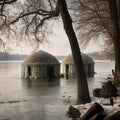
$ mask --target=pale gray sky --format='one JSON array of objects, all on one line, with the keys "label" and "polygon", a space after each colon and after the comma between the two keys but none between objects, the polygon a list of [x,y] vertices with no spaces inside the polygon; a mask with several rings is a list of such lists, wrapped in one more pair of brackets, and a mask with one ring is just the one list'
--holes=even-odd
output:
[{"label": "pale gray sky", "polygon": [[[54,55],[66,55],[71,53],[70,44],[69,46],[69,41],[64,31],[62,26],[59,23],[59,25],[57,24],[53,29],[53,33],[56,35],[51,35],[49,41],[50,39],[49,45],[48,43],[42,44],[40,46],[39,50],[43,50]],[[11,53],[14,54],[31,54],[31,53],[33,50],[34,49],[30,46],[23,45],[22,47],[18,47],[14,46],[14,48],[12,45],[12,48]],[[102,43],[98,42],[100,43],[95,42],[97,43],[92,43],[88,46],[87,46],[85,50],[81,50],[81,51],[86,53],[89,52],[93,52],[102,50],[102,48],[98,45]]]}]

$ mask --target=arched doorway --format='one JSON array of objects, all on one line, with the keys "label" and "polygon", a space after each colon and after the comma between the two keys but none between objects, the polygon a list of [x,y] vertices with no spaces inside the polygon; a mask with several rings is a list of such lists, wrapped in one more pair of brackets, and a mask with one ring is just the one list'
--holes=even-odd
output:
[{"label": "arched doorway", "polygon": [[66,79],[69,79],[69,65],[66,65],[65,67]]},{"label": "arched doorway", "polygon": [[47,71],[47,76],[50,78],[54,78],[55,77],[54,72],[54,66],[48,66]]},{"label": "arched doorway", "polygon": [[88,64],[88,74],[91,74],[91,64]]},{"label": "arched doorway", "polygon": [[31,68],[32,67],[28,66],[28,77],[32,76],[31,75]]}]

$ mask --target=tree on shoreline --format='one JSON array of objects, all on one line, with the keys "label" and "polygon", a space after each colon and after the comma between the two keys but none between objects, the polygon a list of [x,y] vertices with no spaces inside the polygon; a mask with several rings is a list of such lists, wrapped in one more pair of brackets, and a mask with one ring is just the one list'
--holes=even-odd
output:
[{"label": "tree on shoreline", "polygon": [[[37,0],[33,1],[31,0],[27,0],[20,6],[17,3],[16,6],[18,6],[17,12],[15,12],[15,11],[11,13],[11,11],[7,13],[8,20],[6,17],[6,21],[5,21],[8,26],[12,26],[12,28],[14,28],[13,24],[15,24],[18,26],[19,26],[21,35],[25,33],[25,35],[32,37],[33,41],[38,43],[42,43],[44,41],[49,29],[49,22],[52,18],[52,22],[53,21],[61,16],[64,28],[65,31],[69,39],[73,56],[74,61],[77,75],[77,90],[78,92],[77,103],[86,103],[91,101],[90,98],[87,81],[85,74],[83,63],[80,50],[78,43],[77,38],[72,25],[72,20],[68,11],[67,4],[65,0],[46,0],[48,1],[42,0]],[[10,7],[4,8],[4,10],[7,10],[13,9],[14,10],[16,8],[13,8],[11,3]],[[3,10],[2,14],[5,16],[5,14]]]},{"label": "tree on shoreline", "polygon": [[120,11],[120,1],[118,0],[101,0],[97,1],[93,0],[84,0],[78,1],[74,0],[74,4],[76,4],[70,9],[74,9],[72,10],[76,11],[75,20],[76,28],[81,39],[80,38],[80,43],[84,46],[85,46],[92,40],[96,40],[101,34],[104,35],[105,49],[109,56],[110,58],[110,56],[115,59],[115,76],[114,81],[116,85],[120,86],[120,54],[119,56],[120,50]]},{"label": "tree on shoreline", "polygon": [[120,87],[120,2],[117,0],[108,0],[110,12],[111,20],[113,24],[114,32],[113,30],[114,42],[113,40],[114,46],[115,60],[115,81],[116,85],[119,85]]},{"label": "tree on shoreline", "polygon": [[109,6],[107,1],[99,0],[100,1],[90,0],[81,0],[81,2],[79,1],[74,0],[72,9],[74,10],[72,11],[76,11],[74,15],[73,13],[74,19],[74,23],[76,27],[76,30],[78,34],[81,47],[85,47],[92,41],[98,42],[99,40],[103,39],[104,45],[105,46],[102,46],[105,51],[106,54],[109,58],[114,59],[113,46],[113,30],[110,18]]}]

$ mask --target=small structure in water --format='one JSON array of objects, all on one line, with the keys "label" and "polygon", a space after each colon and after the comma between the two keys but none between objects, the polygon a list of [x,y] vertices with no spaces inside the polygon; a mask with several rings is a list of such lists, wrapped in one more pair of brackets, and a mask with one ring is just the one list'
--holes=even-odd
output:
[{"label": "small structure in water", "polygon": [[31,78],[35,79],[42,78],[53,78],[60,77],[60,64],[58,60],[52,55],[41,50],[37,52],[32,54],[33,55],[31,55],[23,62],[22,67],[22,78]]},{"label": "small structure in water", "polygon": [[[72,54],[70,54],[64,58],[61,64],[62,71],[62,75],[63,74],[66,76],[70,76],[76,74],[75,67]],[[86,75],[91,75],[91,77],[94,73],[94,63],[93,59],[86,54],[82,53],[81,52],[83,62]]]}]

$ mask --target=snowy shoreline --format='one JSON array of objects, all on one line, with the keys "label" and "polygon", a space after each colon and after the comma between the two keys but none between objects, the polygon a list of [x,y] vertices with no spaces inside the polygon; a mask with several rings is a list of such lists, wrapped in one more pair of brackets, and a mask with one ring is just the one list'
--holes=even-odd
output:
[{"label": "snowy shoreline", "polygon": [[88,109],[93,105],[93,103],[97,102],[98,103],[104,108],[104,113],[106,114],[110,114],[115,112],[119,110],[120,110],[120,97],[114,98],[113,97],[114,101],[114,105],[112,105],[114,106],[110,105],[110,98],[106,99],[102,98],[94,98],[96,97],[93,98],[91,103],[89,103],[78,105],[71,105],[80,111],[81,115],[81,116],[85,114]]}]

